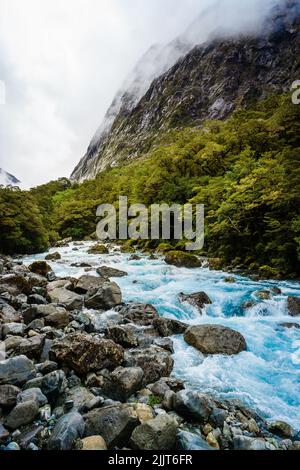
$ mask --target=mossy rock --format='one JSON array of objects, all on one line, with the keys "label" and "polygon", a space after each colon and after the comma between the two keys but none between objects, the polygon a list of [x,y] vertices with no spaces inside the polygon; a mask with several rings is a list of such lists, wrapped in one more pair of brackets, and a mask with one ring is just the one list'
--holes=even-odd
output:
[{"label": "mossy rock", "polygon": [[264,279],[270,279],[279,278],[280,276],[280,275],[279,271],[275,268],[269,267],[271,266],[264,265],[259,268],[259,275]]},{"label": "mossy rock", "polygon": [[189,253],[185,253],[180,251],[171,251],[166,254],[165,258],[165,262],[170,265],[173,265],[178,267],[195,268],[201,267],[202,263],[195,255]]},{"label": "mossy rock", "polygon": [[125,245],[121,247],[121,253],[135,253],[135,249],[131,246],[127,245]]},{"label": "mossy rock", "polygon": [[224,260],[221,258],[209,258],[209,267],[214,270],[222,270],[222,269],[224,265]]},{"label": "mossy rock", "polygon": [[162,253],[166,253],[174,250],[174,247],[172,245],[165,243],[161,243],[156,250],[158,252]]},{"label": "mossy rock", "polygon": [[93,246],[88,250],[88,254],[108,254],[109,252],[108,248],[104,245],[101,244],[97,244]]},{"label": "mossy rock", "polygon": [[29,266],[29,270],[34,273],[45,277],[48,273],[52,271],[52,268],[45,262],[47,261],[35,261]]}]

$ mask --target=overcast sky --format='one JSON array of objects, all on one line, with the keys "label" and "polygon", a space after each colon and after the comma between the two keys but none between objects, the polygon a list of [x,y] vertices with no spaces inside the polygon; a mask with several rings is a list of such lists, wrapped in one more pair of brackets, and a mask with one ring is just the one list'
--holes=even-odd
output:
[{"label": "overcast sky", "polygon": [[[177,36],[209,5],[214,4],[215,0],[0,0],[0,80],[6,84],[6,105],[0,105],[0,167],[13,174],[27,187],[43,183],[61,176],[68,176],[85,152],[91,138],[98,127],[117,90],[142,54],[154,43],[165,43]],[[243,0],[250,2],[259,0]]]}]

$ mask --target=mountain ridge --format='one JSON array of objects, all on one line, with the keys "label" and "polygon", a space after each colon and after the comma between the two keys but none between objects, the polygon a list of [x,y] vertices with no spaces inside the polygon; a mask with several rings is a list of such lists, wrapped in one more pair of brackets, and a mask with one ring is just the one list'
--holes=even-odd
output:
[{"label": "mountain ridge", "polygon": [[177,46],[179,58],[173,65],[152,81],[143,96],[135,102],[130,93],[117,96],[107,114],[111,120],[107,128],[94,137],[85,155],[72,173],[71,178],[72,182],[80,182],[86,179],[92,179],[107,168],[120,165],[123,161],[138,157],[140,153],[145,153],[158,138],[160,134],[171,128],[189,125],[195,126],[200,125],[207,119],[224,119],[239,107],[246,107],[255,100],[263,99],[273,93],[280,93],[288,91],[294,79],[300,78],[300,40],[299,1],[288,1],[284,8],[277,8],[272,11],[272,16],[265,21],[261,30],[257,34],[222,38],[217,34],[205,43],[196,46],[184,54],[184,50],[189,48],[188,43],[169,43]]}]

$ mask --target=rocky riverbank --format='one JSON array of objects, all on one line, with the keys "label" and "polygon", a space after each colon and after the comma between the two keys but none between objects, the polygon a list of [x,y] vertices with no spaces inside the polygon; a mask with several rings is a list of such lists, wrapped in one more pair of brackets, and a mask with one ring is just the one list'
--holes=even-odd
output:
[{"label": "rocky riverbank", "polygon": [[[48,262],[60,259],[60,252],[49,254],[47,261],[36,261],[27,267],[22,262],[6,257],[0,257],[0,346],[0,449],[7,450],[129,449],[156,450],[188,449],[211,450],[217,449],[252,450],[300,449],[300,436],[289,424],[281,421],[267,422],[255,412],[237,400],[219,400],[199,389],[192,388],[173,374],[173,335],[182,335],[187,344],[203,355],[236,355],[247,349],[247,338],[234,329],[221,325],[189,325],[182,321],[161,317],[154,305],[135,302],[124,302],[122,292],[117,282],[110,280],[127,276],[124,270],[98,265],[97,275],[89,273],[89,265],[77,264],[88,271],[79,278],[56,276]],[[190,295],[178,292],[179,301],[188,303],[200,311],[213,302],[204,291]],[[288,301],[291,316],[299,316],[299,298],[290,297]],[[92,247],[93,253],[99,253],[100,248]]]}]

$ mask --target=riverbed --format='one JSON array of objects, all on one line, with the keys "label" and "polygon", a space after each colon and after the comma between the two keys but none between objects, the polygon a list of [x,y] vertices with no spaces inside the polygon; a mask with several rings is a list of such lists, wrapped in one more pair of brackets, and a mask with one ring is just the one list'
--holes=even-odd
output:
[{"label": "riverbed", "polygon": [[[267,420],[283,420],[292,425],[296,430],[300,431],[300,329],[283,327],[282,323],[300,323],[300,318],[288,316],[287,303],[288,296],[300,297],[300,283],[289,281],[254,281],[246,277],[234,275],[235,283],[225,282],[226,277],[233,275],[220,271],[214,271],[205,267],[194,269],[177,268],[166,264],[161,256],[153,261],[148,255],[137,253],[141,256],[141,260],[130,260],[131,254],[122,254],[117,247],[108,255],[95,255],[86,253],[93,242],[86,242],[80,246],[76,246],[72,243],[68,247],[51,249],[49,253],[58,251],[63,256],[61,260],[49,263],[58,277],[72,276],[77,278],[84,274],[95,275],[97,267],[105,265],[126,271],[129,275],[115,280],[121,288],[124,302],[137,301],[154,305],[161,316],[178,319],[192,325],[201,324],[220,324],[237,330],[246,338],[247,350],[235,356],[227,357],[220,355],[206,357],[185,343],[182,336],[173,337],[175,350],[174,357],[175,364],[173,374],[200,391],[206,392],[221,398],[238,399],[255,410]],[[179,302],[178,295],[181,291],[187,294],[205,290],[213,303],[205,308],[202,315],[189,304]],[[270,299],[262,300],[255,294],[259,291],[267,290],[277,287],[282,293],[271,295]],[[28,265],[34,260],[45,259],[46,253],[37,255],[24,257],[23,262]],[[93,268],[89,271],[70,265],[83,262],[90,264]],[[240,306],[247,301],[255,302],[253,306],[245,310]]]}]

